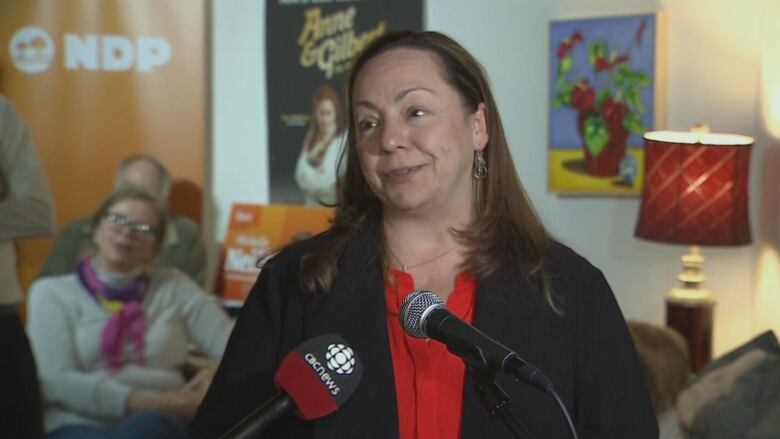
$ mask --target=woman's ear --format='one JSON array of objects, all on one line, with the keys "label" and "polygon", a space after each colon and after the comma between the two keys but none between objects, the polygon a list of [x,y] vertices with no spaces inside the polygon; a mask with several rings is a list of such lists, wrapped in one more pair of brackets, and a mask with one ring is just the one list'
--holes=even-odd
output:
[{"label": "woman's ear", "polygon": [[487,130],[487,125],[485,103],[479,103],[476,111],[472,114],[473,120],[473,142],[475,147],[475,151],[481,151],[486,147],[489,140],[489,136]]}]

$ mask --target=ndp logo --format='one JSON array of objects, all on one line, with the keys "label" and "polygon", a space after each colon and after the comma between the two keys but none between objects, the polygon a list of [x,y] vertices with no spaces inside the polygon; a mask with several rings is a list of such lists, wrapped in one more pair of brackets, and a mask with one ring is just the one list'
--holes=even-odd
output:
[{"label": "ndp logo", "polygon": [[14,64],[20,71],[31,74],[39,73],[47,69],[53,60],[55,53],[55,48],[51,38],[43,29],[36,27],[24,27],[15,33],[10,42],[9,51]]},{"label": "ndp logo", "polygon": [[[168,62],[171,55],[171,49],[168,41],[161,37],[151,36],[140,37],[135,41],[120,35],[83,34],[65,33],[63,37],[63,67],[68,70],[113,71],[127,71],[133,69],[142,72],[148,72]],[[28,26],[16,31],[9,44],[9,51],[13,62],[17,69],[28,74],[38,74],[49,68],[55,57],[56,49],[51,36],[40,27]]]}]

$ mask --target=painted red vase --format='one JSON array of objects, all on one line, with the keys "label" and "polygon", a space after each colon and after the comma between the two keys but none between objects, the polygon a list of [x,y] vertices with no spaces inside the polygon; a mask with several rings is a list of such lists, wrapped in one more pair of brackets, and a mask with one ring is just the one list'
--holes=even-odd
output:
[{"label": "painted red vase", "polygon": [[626,153],[626,145],[630,133],[622,126],[622,120],[618,123],[606,123],[608,128],[609,136],[607,143],[602,151],[594,157],[585,143],[583,132],[584,120],[591,116],[603,117],[596,110],[592,109],[588,111],[581,111],[578,113],[577,124],[578,132],[582,140],[582,147],[584,155],[584,165],[587,173],[595,176],[606,177],[610,177],[618,175],[619,171],[619,164]]}]

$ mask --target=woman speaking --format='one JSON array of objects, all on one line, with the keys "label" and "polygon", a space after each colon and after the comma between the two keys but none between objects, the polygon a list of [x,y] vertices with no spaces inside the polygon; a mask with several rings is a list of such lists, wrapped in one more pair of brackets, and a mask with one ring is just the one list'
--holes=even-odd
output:
[{"label": "woman speaking", "polygon": [[[197,437],[216,437],[275,394],[272,377],[282,358],[302,341],[319,334],[337,333],[350,343],[365,366],[357,391],[336,413],[308,422],[292,416],[279,421],[265,437],[510,438],[510,431],[483,406],[461,360],[437,342],[406,336],[398,321],[399,304],[413,289],[437,292],[449,310],[540,368],[553,382],[581,437],[626,438],[657,438],[656,421],[623,316],[603,274],[574,251],[550,238],[535,214],[516,173],[493,94],[480,64],[454,40],[435,32],[400,32],[385,35],[374,42],[354,60],[347,87],[348,119],[345,173],[339,183],[339,197],[333,225],[324,233],[281,249],[264,267],[241,312],[222,363],[189,431]],[[512,402],[512,410],[533,438],[569,438],[569,429],[554,400],[534,387],[497,377]]]}]

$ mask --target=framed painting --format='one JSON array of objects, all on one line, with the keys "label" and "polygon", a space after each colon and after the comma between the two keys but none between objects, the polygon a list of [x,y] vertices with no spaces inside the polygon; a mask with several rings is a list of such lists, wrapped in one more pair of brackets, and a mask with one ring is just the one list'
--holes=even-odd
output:
[{"label": "framed painting", "polygon": [[662,52],[663,18],[661,13],[636,15],[552,21],[550,25],[548,188],[551,192],[568,195],[622,195],[635,196],[641,194],[644,172],[643,134],[664,124],[663,106],[660,99],[664,92],[663,63],[659,56]]}]

